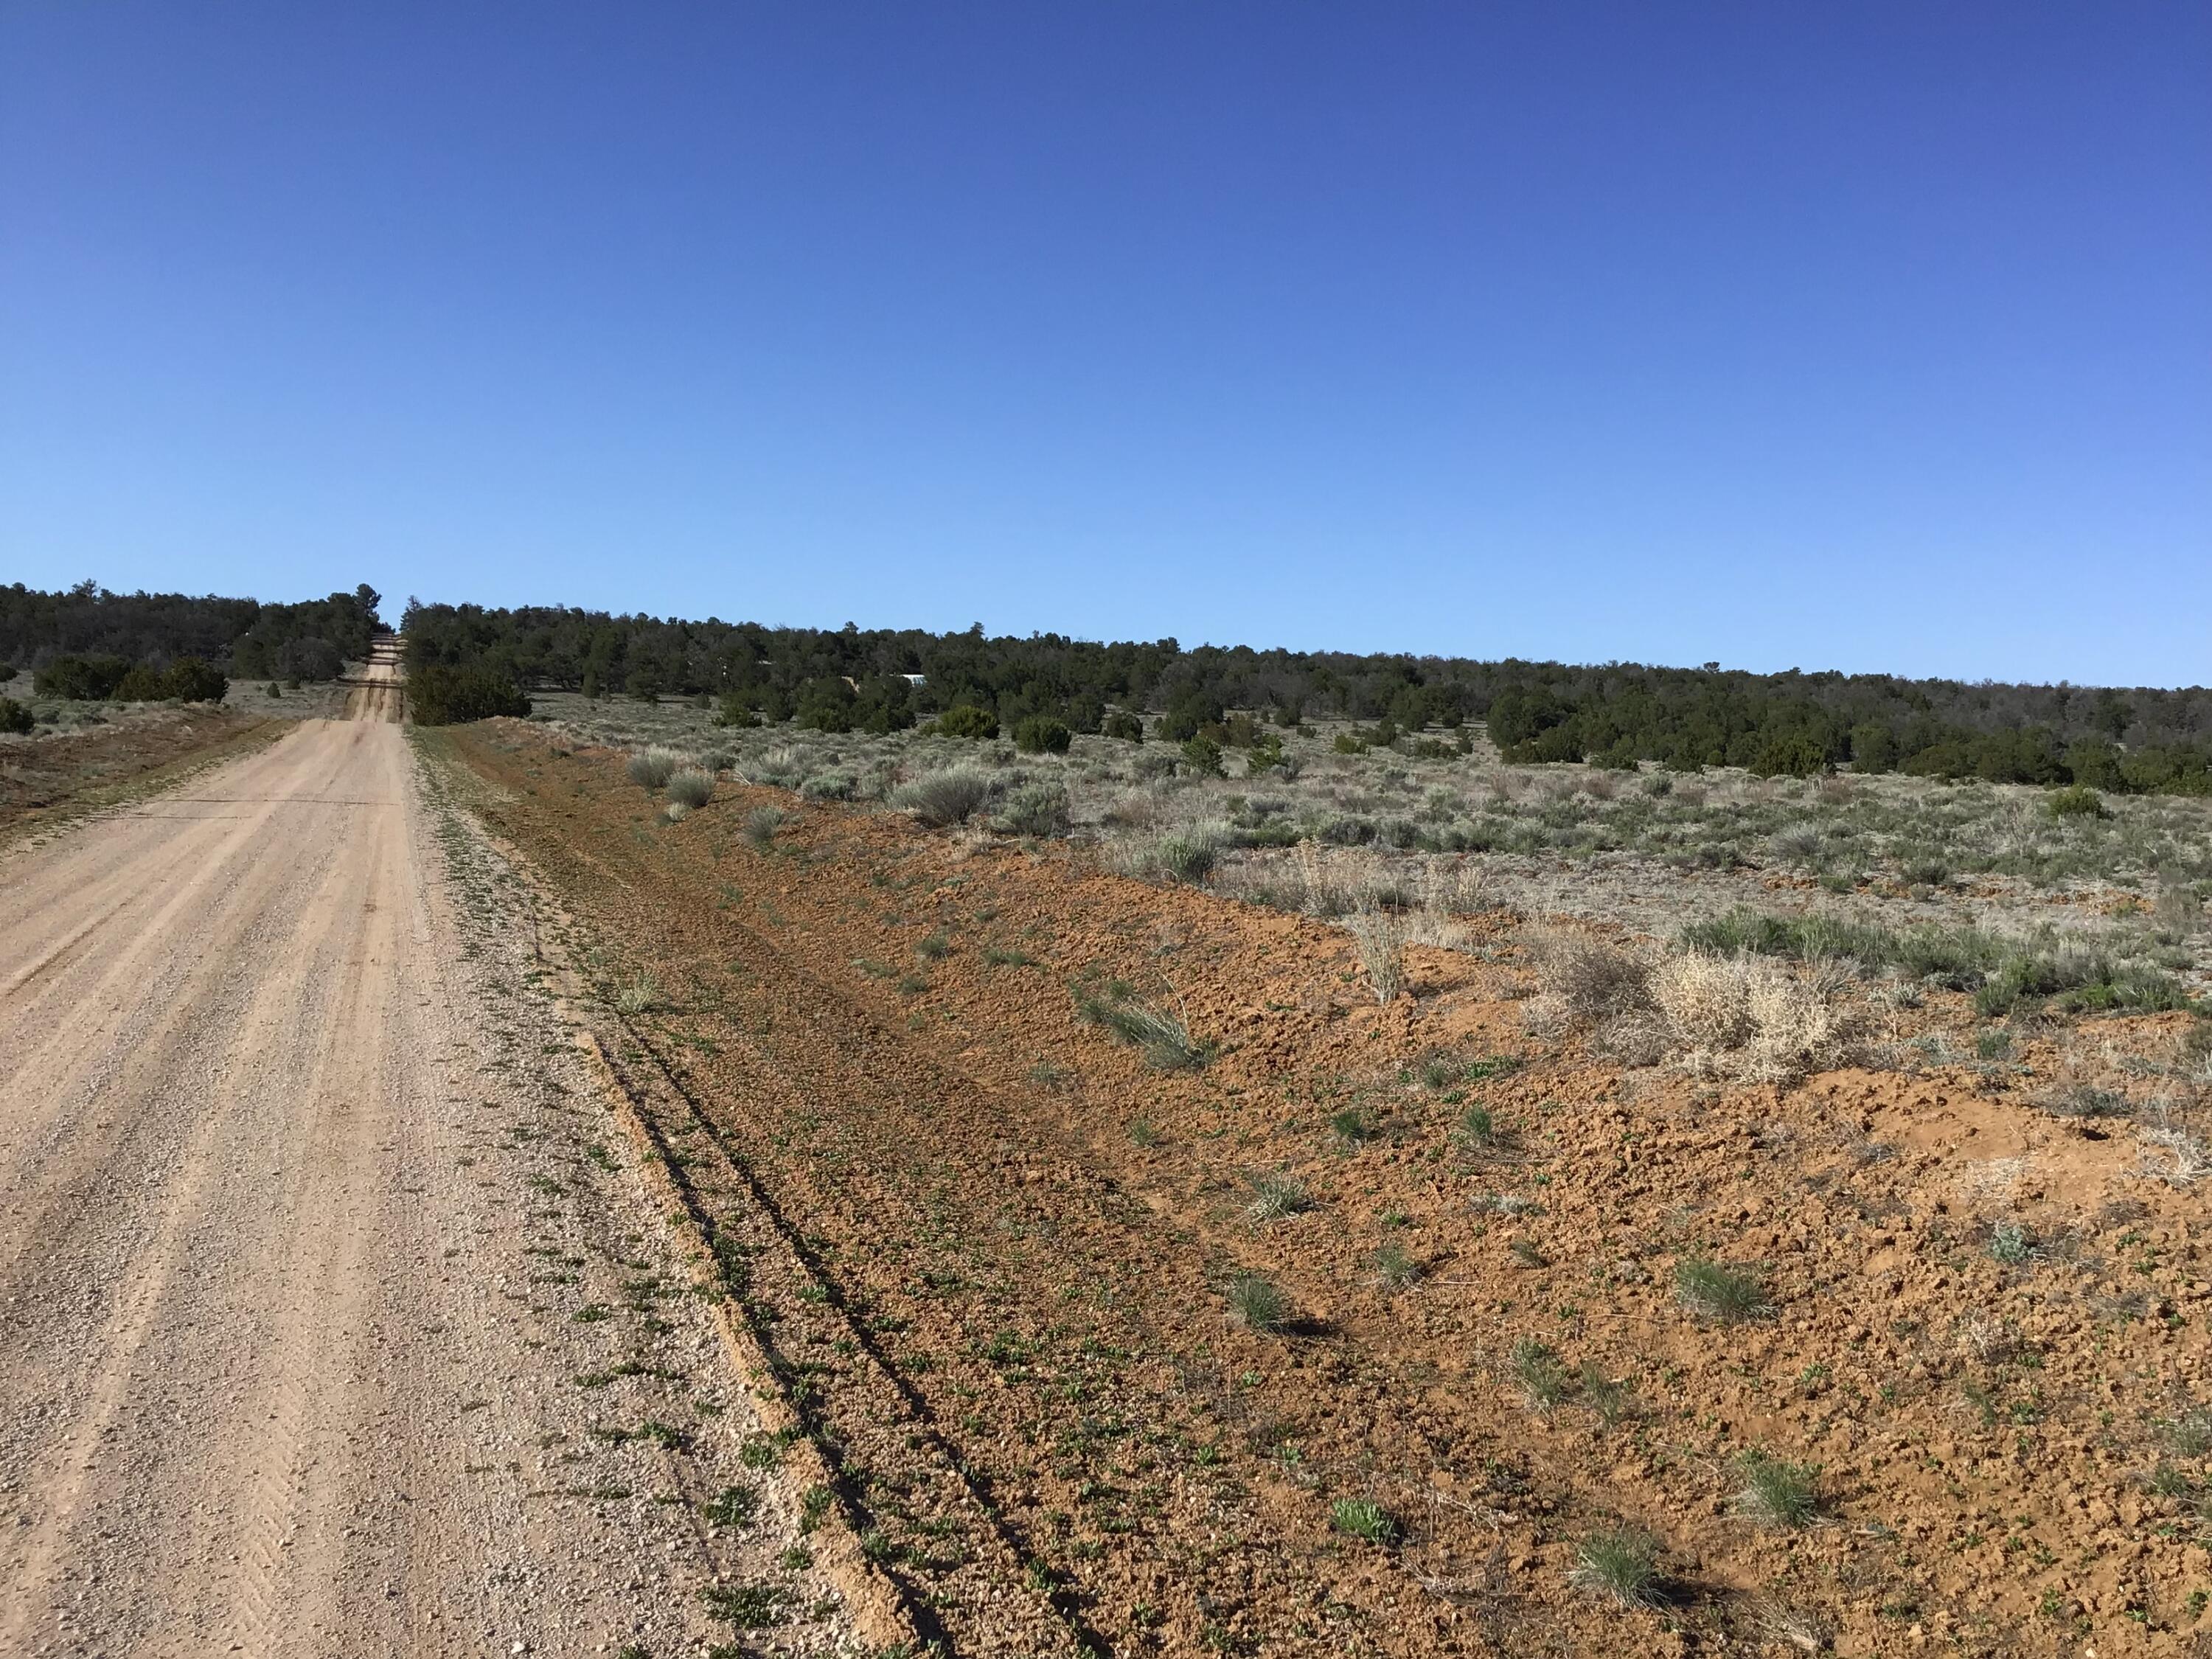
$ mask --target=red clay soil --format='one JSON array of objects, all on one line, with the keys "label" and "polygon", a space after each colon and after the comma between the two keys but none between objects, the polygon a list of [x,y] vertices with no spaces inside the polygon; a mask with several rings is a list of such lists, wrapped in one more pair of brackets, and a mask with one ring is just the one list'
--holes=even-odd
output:
[{"label": "red clay soil", "polygon": [[161,785],[184,771],[234,757],[291,730],[295,722],[216,708],[196,708],[146,715],[64,735],[0,737],[0,836],[27,830]]},{"label": "red clay soil", "polygon": [[[523,723],[501,722],[424,738],[484,780],[481,808],[596,940],[611,1059],[639,1086],[793,1419],[821,1448],[832,1501],[918,1637],[963,1654],[1267,1652],[1294,1655],[1778,1651],[2143,1654],[2195,1650],[2212,1571],[2199,1510],[2206,1432],[2175,1427],[2207,1401],[2203,1199],[2146,1176],[2132,1136],[2045,1115],[1976,1072],[1830,1073],[1785,1091],[1621,1070],[1522,1031],[1528,981],[1507,921],[1488,922],[1492,957],[1417,950],[1408,993],[1377,1008],[1344,933],[1318,922],[1104,873],[1079,849],[956,839],[889,814],[723,785],[709,806],[672,824],[607,751],[566,752]],[[1079,1012],[1081,998],[1171,1007],[1218,1051],[1201,1069],[1163,1072]],[[1624,1608],[1571,1582],[1583,1540],[1620,1527],[1660,1541],[1650,1605]],[[1772,1310],[1732,1325],[1701,1322],[1676,1297],[1677,1264],[1705,1255],[1755,1273]],[[1817,1508],[1801,1527],[1761,1525],[1741,1501],[1749,1452],[1813,1468]],[[1249,1270],[1286,1291],[1295,1317],[1273,1334],[1232,1322],[1224,1289]],[[1276,1170],[1303,1182],[1310,1208],[1255,1222],[1250,1177]],[[1996,1260],[1990,1224],[2025,1225],[2026,1259]],[[791,814],[763,848],[743,833],[761,805]],[[1492,1145],[1454,1136],[1469,1104],[1493,1114]],[[1388,1536],[1352,1536],[1349,1503],[1379,1505]]]}]

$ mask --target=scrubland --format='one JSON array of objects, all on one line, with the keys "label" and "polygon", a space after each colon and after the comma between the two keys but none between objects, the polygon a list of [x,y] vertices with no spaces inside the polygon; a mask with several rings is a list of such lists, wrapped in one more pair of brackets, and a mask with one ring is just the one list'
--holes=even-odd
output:
[{"label": "scrubland", "polygon": [[[1431,739],[1423,757],[1392,750],[1340,752],[1358,727],[1323,724],[1279,735],[1284,762],[1258,773],[1231,749],[1218,775],[1193,765],[1176,745],[1074,736],[1066,754],[1021,754],[1010,741],[721,728],[702,707],[540,695],[538,720],[572,736],[826,800],[890,801],[921,787],[974,794],[957,818],[981,830],[1097,842],[1118,868],[1157,878],[1194,878],[1250,902],[1332,916],[1362,908],[1501,908],[1674,939],[1695,923],[1707,948],[1744,946],[1846,958],[1891,979],[1912,976],[1912,941],[1948,932],[1958,951],[1993,960],[2043,945],[2198,992],[2212,985],[2212,939],[2199,924],[2212,884],[2212,799],[2118,795],[1886,775],[1755,778],[1735,769],[1690,775],[1565,765],[1504,766],[1480,737],[1462,754]],[[1760,915],[1819,921],[1829,935],[1785,944],[1759,930]]]},{"label": "scrubland", "polygon": [[481,811],[597,940],[581,968],[707,1255],[764,1356],[756,1387],[823,1459],[823,1524],[845,1528],[921,1640],[975,1651],[1583,1652],[1601,1643],[1650,1651],[2161,1652],[2198,1635],[2212,1585],[2204,1189],[2212,1026],[2205,1018],[2209,803],[1875,777],[1804,780],[1500,764],[1481,744],[1362,753],[1346,727],[1288,733],[1271,766],[1074,737],[1064,754],[971,739],[722,728],[694,706],[549,696],[532,718],[419,734],[431,763],[472,776]]}]

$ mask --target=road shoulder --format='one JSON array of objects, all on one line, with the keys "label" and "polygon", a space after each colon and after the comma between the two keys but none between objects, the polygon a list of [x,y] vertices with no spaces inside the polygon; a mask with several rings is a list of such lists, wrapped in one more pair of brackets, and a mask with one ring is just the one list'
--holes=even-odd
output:
[{"label": "road shoulder", "polygon": [[570,952],[591,948],[466,811],[469,781],[432,762],[421,765],[423,830],[438,850],[425,860],[458,946],[447,994],[473,1012],[478,1046],[452,1064],[458,1169],[474,1196],[465,1230],[456,1228],[449,1263],[503,1302],[524,1371],[460,1404],[459,1456],[481,1498],[527,1516],[543,1557],[565,1556],[589,1567],[567,1585],[522,1586],[513,1638],[545,1651],[692,1653],[742,1641],[744,1652],[823,1654],[864,1651],[850,1631],[872,1622],[847,1596],[857,1577],[849,1540],[824,1528],[809,1497],[811,1449],[780,1422],[763,1420],[733,1357],[720,1284],[638,1121],[606,1068],[569,966]]}]

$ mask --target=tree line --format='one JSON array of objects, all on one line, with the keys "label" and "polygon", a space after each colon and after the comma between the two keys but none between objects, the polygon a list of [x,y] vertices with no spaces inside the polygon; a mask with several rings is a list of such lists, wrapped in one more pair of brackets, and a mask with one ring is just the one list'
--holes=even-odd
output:
[{"label": "tree line", "polygon": [[364,659],[372,637],[390,631],[378,615],[381,596],[365,582],[351,592],[296,604],[265,604],[249,599],[146,592],[115,593],[88,580],[58,593],[31,590],[21,583],[0,586],[0,665],[33,670],[46,695],[74,696],[169,695],[163,686],[206,686],[205,676],[178,672],[179,664],[194,664],[237,679],[301,681],[336,679],[347,662]]},{"label": "tree line", "polygon": [[1369,654],[1074,640],[1063,635],[986,636],[980,624],[963,632],[799,629],[544,607],[502,609],[409,602],[402,626],[410,672],[464,671],[483,699],[518,699],[530,689],[563,689],[597,696],[714,698],[732,722],[796,720],[823,730],[892,731],[952,714],[962,730],[1012,729],[1031,719],[1060,721],[1075,732],[1134,735],[1143,714],[1162,737],[1251,742],[1256,720],[1288,726],[1320,716],[1373,723],[1366,739],[1405,744],[1482,722],[1508,761],[1743,767],[1765,775],[1804,775],[1840,768],[2129,791],[2212,793],[2212,690],[1978,683],[1830,672],[1759,674],[1729,670]]},{"label": "tree line", "polygon": [[[1681,668],[1182,646],[1175,640],[1110,642],[913,629],[822,629],[631,616],[562,607],[493,608],[410,602],[402,625],[417,718],[438,721],[527,712],[530,689],[563,689],[595,696],[711,697],[731,722],[795,720],[817,729],[893,732],[929,719],[970,736],[1027,727],[1251,745],[1261,722],[1292,726],[1316,716],[1370,723],[1360,740],[1436,751],[1423,732],[1483,725],[1507,761],[1692,769],[1724,765],[1797,776],[1835,768],[2137,792],[2212,793],[2212,690],[1974,683],[1831,672],[1757,674],[1710,665]],[[385,629],[373,586],[291,605],[212,596],[112,592],[88,581],[59,593],[0,586],[0,668],[31,667],[43,695],[82,697],[220,696],[222,678],[333,679]]]}]

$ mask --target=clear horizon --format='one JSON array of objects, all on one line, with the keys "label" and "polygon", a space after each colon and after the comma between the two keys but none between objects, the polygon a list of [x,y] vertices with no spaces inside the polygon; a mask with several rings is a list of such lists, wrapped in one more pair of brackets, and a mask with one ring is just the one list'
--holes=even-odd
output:
[{"label": "clear horizon", "polygon": [[556,605],[700,617],[1337,650],[2136,685],[2204,684],[2212,591],[2212,14],[2187,6],[1863,8],[1832,16],[1730,6],[1290,11],[1253,4],[1080,13],[1010,6],[594,9],[26,4],[0,22],[0,580],[304,599],[368,580],[388,599]]}]

